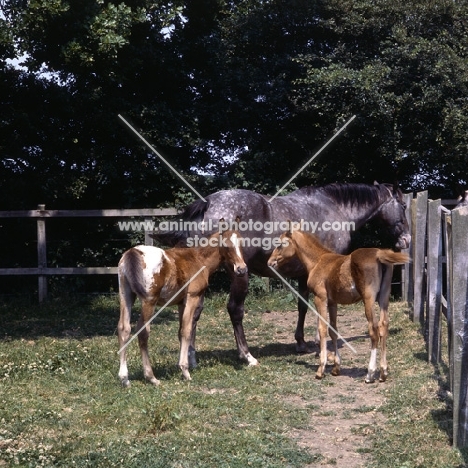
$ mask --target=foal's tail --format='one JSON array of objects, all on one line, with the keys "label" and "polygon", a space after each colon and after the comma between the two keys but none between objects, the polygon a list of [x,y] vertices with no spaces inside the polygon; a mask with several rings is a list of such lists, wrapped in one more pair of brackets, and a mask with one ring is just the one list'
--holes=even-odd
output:
[{"label": "foal's tail", "polygon": [[130,250],[126,251],[119,264],[119,275],[120,287],[123,287],[124,283],[128,284],[132,292],[136,294],[141,299],[146,298],[147,294],[145,287],[143,272],[142,253],[135,248],[131,248]]},{"label": "foal's tail", "polygon": [[394,265],[397,264],[404,264],[409,263],[410,259],[409,255],[405,253],[399,252],[395,252],[389,249],[378,249],[377,254],[377,258],[381,263]]}]

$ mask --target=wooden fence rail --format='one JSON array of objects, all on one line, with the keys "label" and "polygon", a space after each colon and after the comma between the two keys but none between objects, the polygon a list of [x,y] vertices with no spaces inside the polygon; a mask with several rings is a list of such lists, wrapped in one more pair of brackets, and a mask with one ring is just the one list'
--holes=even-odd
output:
[{"label": "wooden fence rail", "polygon": [[[23,211],[0,211],[0,218],[37,218],[37,248],[38,266],[33,268],[0,268],[0,275],[38,275],[38,292],[39,302],[42,302],[47,296],[47,276],[103,274],[117,274],[117,267],[67,267],[47,268],[46,219],[51,218],[73,218],[80,217],[84,218],[99,217],[129,218],[136,217],[143,217],[147,219],[152,217],[171,216],[175,215],[179,212],[174,208],[158,209],[119,209],[97,210],[46,210],[45,205],[38,205],[37,210]],[[145,244],[152,244],[152,239],[145,232]]]},{"label": "wooden fence rail", "polygon": [[421,323],[427,342],[428,360],[436,365],[440,362],[442,349],[442,331],[441,323],[443,316],[447,320],[450,384],[453,397],[453,444],[457,447],[468,447],[468,206],[456,208],[451,211],[443,206],[446,202],[455,203],[447,200],[428,200],[427,192],[420,192],[412,202],[411,208],[412,222],[413,248],[411,253],[413,265],[414,299],[407,295],[408,302],[412,305],[413,320]]}]

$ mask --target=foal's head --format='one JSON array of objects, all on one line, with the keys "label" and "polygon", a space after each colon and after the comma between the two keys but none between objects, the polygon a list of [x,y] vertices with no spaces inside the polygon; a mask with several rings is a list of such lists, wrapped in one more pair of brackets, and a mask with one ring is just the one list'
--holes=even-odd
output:
[{"label": "foal's head", "polygon": [[270,257],[268,261],[268,266],[273,268],[278,269],[282,264],[287,263],[296,256],[296,244],[292,241],[293,234],[291,230],[289,230],[281,235],[279,239],[281,244],[275,248]]},{"label": "foal's head", "polygon": [[218,234],[219,236],[219,251],[222,259],[228,266],[228,268],[233,268],[234,273],[238,276],[244,276],[247,272],[247,266],[243,258],[241,246],[242,242],[241,237],[237,231],[232,230],[228,230]]}]

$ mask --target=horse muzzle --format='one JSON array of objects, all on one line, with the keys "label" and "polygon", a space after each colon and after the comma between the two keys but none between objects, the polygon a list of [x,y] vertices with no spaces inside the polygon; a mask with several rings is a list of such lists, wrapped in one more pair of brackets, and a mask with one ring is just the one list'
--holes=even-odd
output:
[{"label": "horse muzzle", "polygon": [[278,262],[275,258],[274,260],[269,260],[267,263],[268,267],[272,268],[276,270],[278,269]]},{"label": "horse muzzle", "polygon": [[405,234],[399,237],[397,244],[396,242],[395,248],[403,250],[403,249],[407,249],[410,247],[411,239],[411,235],[409,234]]},{"label": "horse muzzle", "polygon": [[246,265],[244,264],[243,266],[239,265],[235,265],[234,267],[234,271],[237,276],[244,276],[248,271],[248,269]]}]

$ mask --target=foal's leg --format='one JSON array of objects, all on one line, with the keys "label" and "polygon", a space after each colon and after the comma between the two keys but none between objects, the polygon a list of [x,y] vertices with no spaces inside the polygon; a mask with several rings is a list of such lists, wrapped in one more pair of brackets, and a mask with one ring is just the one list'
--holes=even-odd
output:
[{"label": "foal's leg", "polygon": [[[304,329],[305,319],[308,309],[307,305],[300,299],[298,301],[298,319],[295,333],[296,345],[296,351],[299,353],[306,353],[309,351],[306,343],[304,339]],[[307,286],[307,276],[302,277],[298,278],[298,283],[299,293],[302,298],[307,302],[309,297],[309,290]]]},{"label": "foal's leg", "polygon": [[188,355],[193,331],[192,329],[195,311],[199,303],[200,297],[198,296],[191,296],[188,294],[184,303],[179,304],[179,332],[180,348],[179,361],[178,365],[182,372],[183,378],[187,380],[191,380],[189,369],[189,362]]},{"label": "foal's leg", "polygon": [[364,299],[363,297],[364,302],[365,310],[366,317],[368,321],[368,325],[369,333],[371,341],[371,351],[369,363],[368,368],[368,372],[365,381],[367,383],[373,383],[375,380],[375,375],[377,367],[377,348],[379,340],[378,325],[376,318],[374,314],[375,294],[368,294]]},{"label": "foal's leg", "polygon": [[[142,360],[143,370],[145,379],[155,386],[160,384],[160,382],[154,375],[151,364],[148,351],[148,341],[150,330],[150,324],[147,324],[138,335],[139,344]],[[142,312],[137,324],[137,330],[140,330],[143,326],[151,317],[154,311],[155,304],[142,300]]]},{"label": "foal's leg", "polygon": [[248,290],[248,275],[240,276],[235,275],[229,271],[231,282],[230,294],[227,307],[233,327],[239,356],[239,358],[247,362],[249,366],[257,365],[258,361],[250,354],[245,336],[243,325],[244,309],[244,303]]},{"label": "foal's leg", "polygon": [[316,373],[316,378],[321,379],[324,377],[326,364],[327,364],[327,333],[328,329],[327,310],[328,309],[327,300],[316,295],[314,301],[318,312],[319,312],[321,319],[319,319],[318,328],[320,339],[320,363],[318,369]]},{"label": "foal's leg", "polygon": [[196,345],[195,347],[196,338],[197,324],[204,306],[204,292],[200,298],[199,302],[195,310],[192,325],[191,337],[189,349],[188,353],[188,357],[189,367],[193,368],[197,367],[196,354]]},{"label": "foal's leg", "polygon": [[331,327],[329,329],[330,337],[331,337],[335,354],[334,360],[334,364],[333,368],[331,372],[332,375],[336,376],[340,375],[341,359],[338,348],[337,340],[338,336],[335,330],[337,330],[337,304],[331,304],[329,303],[328,307],[330,323]]},{"label": "foal's leg", "polygon": [[393,271],[393,265],[384,265],[385,270],[382,277],[382,281],[378,299],[380,310],[380,320],[378,325],[381,344],[380,376],[380,381],[383,382],[387,379],[388,374],[388,370],[386,352],[386,344],[388,335],[389,321],[388,306],[389,308],[389,300],[391,289],[391,282]]},{"label": "foal's leg", "polygon": [[130,386],[130,382],[128,378],[128,372],[126,354],[126,345],[129,339],[131,331],[130,319],[132,306],[133,306],[136,296],[132,293],[127,282],[124,278],[119,278],[119,289],[120,311],[120,316],[118,324],[118,338],[120,354],[120,360],[119,377],[121,382],[124,387]]}]

